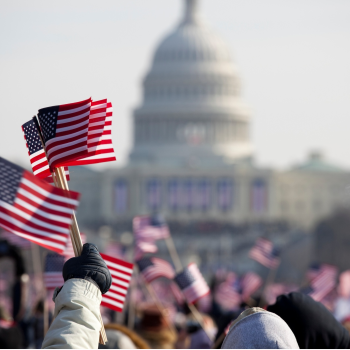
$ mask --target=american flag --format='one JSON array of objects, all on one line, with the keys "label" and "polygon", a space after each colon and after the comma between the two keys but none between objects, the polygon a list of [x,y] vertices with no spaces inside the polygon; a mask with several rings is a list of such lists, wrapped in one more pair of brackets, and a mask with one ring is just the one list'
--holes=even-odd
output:
[{"label": "american flag", "polygon": [[[63,253],[63,255],[65,258],[65,260],[67,260],[73,257],[75,257],[74,251],[71,238],[69,237],[66,244],[65,249]],[[81,235],[82,244],[84,245],[86,242],[86,237],[84,233],[79,234]]]},{"label": "american flag", "polygon": [[106,294],[102,295],[102,300],[101,305],[109,308],[118,312],[121,312],[123,308],[131,278],[133,270],[133,264],[119,259],[114,258],[105,254],[101,254],[101,255],[108,267],[112,276],[112,284],[109,290]]},{"label": "american flag", "polygon": [[91,108],[89,117],[88,136],[87,143],[88,147],[88,151],[87,155],[74,161],[68,163],[68,165],[85,165],[111,161],[115,161],[116,159],[112,142],[112,137],[111,133],[112,129],[112,116],[113,112],[111,103],[106,99],[102,100],[91,102]]},{"label": "american flag", "polygon": [[310,279],[310,285],[311,289],[308,294],[316,301],[320,301],[328,295],[336,286],[336,280],[338,271],[337,267],[331,265],[325,264],[320,265],[316,265],[312,266],[309,270],[308,275]]},{"label": "american flag", "polygon": [[135,250],[134,254],[135,260],[137,260],[141,259],[144,255],[145,254],[149,253],[153,254],[157,252],[158,251],[158,247],[156,246],[154,242],[145,241],[141,240],[137,240],[135,244]]},{"label": "american flag", "polygon": [[176,275],[175,280],[185,297],[185,298],[189,304],[192,304],[202,297],[211,292],[207,284],[195,263],[192,263],[180,273]]},{"label": "american flag", "polygon": [[156,216],[155,217],[143,216],[136,216],[133,220],[133,231],[136,239],[151,241],[168,238],[170,234],[168,227],[162,219]]},{"label": "american flag", "polygon": [[54,253],[48,253],[46,256],[45,262],[44,273],[44,281],[46,289],[54,289],[63,285],[64,283],[63,277],[62,274],[63,266],[65,261],[64,257],[58,254]]},{"label": "american flag", "polygon": [[79,194],[75,192],[63,190],[52,186],[36,177],[29,172],[18,166],[0,157],[0,226],[4,229],[17,235],[27,239],[48,249],[53,250],[59,253],[63,253],[69,234],[69,229],[72,222],[71,216],[76,209],[79,203]]},{"label": "american flag", "polygon": [[0,239],[4,239],[8,241],[9,243],[18,247],[22,249],[31,249],[32,245],[32,243],[26,239],[23,238],[17,235],[7,231],[2,231],[0,235]]},{"label": "american flag", "polygon": [[264,238],[258,238],[255,245],[251,250],[249,254],[250,258],[271,269],[273,269],[277,268],[280,262],[279,256],[279,252],[274,246],[272,242]]},{"label": "american flag", "polygon": [[160,277],[164,277],[172,280],[175,276],[175,272],[173,268],[170,263],[164,260],[157,258],[154,257],[150,258],[144,258],[138,261],[137,262],[140,272],[143,277],[147,283],[149,283],[156,279]]},{"label": "american flag", "polygon": [[216,302],[224,308],[228,310],[233,310],[239,307],[242,300],[239,290],[240,288],[239,281],[235,274],[230,274],[230,276],[223,282],[218,285],[215,291],[214,298]]},{"label": "american flag", "polygon": [[[32,118],[31,120],[22,125],[22,129],[27,148],[30,161],[32,168],[33,174],[38,177],[45,180],[50,183],[54,183],[52,176],[45,152],[43,148],[37,128],[35,123]],[[71,180],[70,179],[69,174],[68,167],[65,167],[65,172],[67,181]]]},{"label": "american flag", "polygon": [[259,289],[263,282],[260,276],[253,272],[248,272],[242,277],[241,282],[242,300],[246,300]]},{"label": "american flag", "polygon": [[87,144],[90,109],[91,105],[91,97],[89,99],[79,102],[43,108],[39,109],[38,116],[44,139],[47,156],[50,166],[57,167],[66,165],[65,163],[87,156],[88,152],[88,144]]}]

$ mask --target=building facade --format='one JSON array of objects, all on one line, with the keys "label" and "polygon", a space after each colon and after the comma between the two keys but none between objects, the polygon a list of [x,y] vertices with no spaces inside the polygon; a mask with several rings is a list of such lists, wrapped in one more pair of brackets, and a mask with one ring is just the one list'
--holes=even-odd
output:
[{"label": "building facade", "polygon": [[[130,221],[136,215],[162,212],[169,221],[178,223],[211,222],[238,224],[266,222],[283,222],[309,229],[319,220],[344,205],[344,191],[350,181],[350,173],[327,163],[321,155],[315,153],[303,164],[286,171],[260,168],[253,163],[253,148],[250,138],[250,112],[240,95],[240,80],[226,44],[205,22],[198,11],[197,0],[185,0],[182,19],[172,32],[163,39],[155,52],[151,66],[143,81],[143,101],[133,112],[134,130],[134,142],[128,165],[122,169],[94,172],[87,169],[72,169],[72,188],[82,193],[83,198],[79,212],[79,221],[83,227],[96,227],[107,224],[113,226]],[[79,182],[74,179],[74,172],[79,172]]]}]

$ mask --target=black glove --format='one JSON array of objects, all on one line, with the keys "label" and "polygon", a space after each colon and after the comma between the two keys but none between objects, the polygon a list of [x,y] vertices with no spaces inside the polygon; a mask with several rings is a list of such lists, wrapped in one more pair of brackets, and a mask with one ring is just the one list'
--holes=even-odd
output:
[{"label": "black glove", "polygon": [[85,243],[82,252],[81,256],[72,258],[67,261],[64,265],[62,274],[65,282],[69,279],[74,278],[79,278],[88,280],[99,288],[102,294],[105,294],[109,289],[111,285],[112,279],[110,272],[106,264],[100,255],[97,248],[94,244],[89,243]]}]

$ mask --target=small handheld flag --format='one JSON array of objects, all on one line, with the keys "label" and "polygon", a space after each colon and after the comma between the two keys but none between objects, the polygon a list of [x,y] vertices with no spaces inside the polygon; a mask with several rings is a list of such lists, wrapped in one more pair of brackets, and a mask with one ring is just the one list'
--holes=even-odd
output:
[{"label": "small handheld flag", "polygon": [[[32,168],[33,174],[38,177],[45,180],[50,183],[54,183],[47,158],[41,142],[37,127],[33,119],[22,125],[22,129],[27,148],[30,161]],[[65,173],[67,181],[71,180],[70,179],[69,174],[68,167],[65,167]]]},{"label": "small handheld flag", "polygon": [[158,217],[138,216],[133,219],[133,230],[136,240],[152,241],[162,239],[169,238],[170,234],[168,227],[165,222]]},{"label": "small handheld flag", "polygon": [[72,216],[78,205],[79,194],[75,192],[63,190],[52,186],[36,177],[29,172],[18,166],[0,157],[0,226],[6,230],[56,252],[63,253],[68,238],[70,233],[69,229],[72,222]]},{"label": "small handheld flag", "polygon": [[263,283],[263,282],[260,276],[253,272],[248,272],[242,277],[241,281],[242,299],[246,300],[260,288]]},{"label": "small handheld flag", "polygon": [[112,284],[109,290],[106,294],[102,295],[102,300],[101,305],[109,308],[115,311],[120,312],[122,311],[125,301],[131,278],[133,270],[133,264],[122,260],[114,258],[105,254],[101,254],[112,276]]},{"label": "small handheld flag", "polygon": [[207,284],[199,270],[196,264],[191,263],[183,271],[176,275],[175,279],[174,279],[184,295],[188,303],[191,304],[195,303],[197,300],[211,292]]},{"label": "small handheld flag", "polygon": [[149,253],[153,254],[157,252],[158,251],[158,247],[153,242],[149,242],[140,240],[137,240],[135,246],[135,250],[134,254],[135,260],[140,260],[144,255],[145,254]]},{"label": "small handheld flag", "polygon": [[144,258],[138,261],[137,262],[140,272],[143,277],[147,283],[151,283],[154,280],[160,277],[164,277],[172,280],[175,276],[175,272],[173,268],[170,263],[164,260],[154,257],[150,258]]},{"label": "small handheld flag", "polygon": [[239,292],[239,281],[235,274],[234,274],[223,282],[218,285],[216,290],[214,296],[215,301],[224,308],[228,310],[233,310],[239,307],[242,300],[241,296]]},{"label": "small handheld flag", "polygon": [[316,301],[320,301],[328,295],[336,286],[336,279],[338,271],[337,267],[330,265],[326,264],[318,265],[318,264],[311,267],[308,272],[308,275],[310,279],[310,290],[308,294]]},{"label": "small handheld flag", "polygon": [[259,237],[261,238],[258,238],[255,245],[251,250],[249,254],[250,258],[271,269],[273,269],[277,268],[280,262],[279,256],[279,252],[274,246],[272,242],[264,238]]},{"label": "small handheld flag", "polygon": [[112,142],[112,137],[111,133],[112,129],[112,116],[113,112],[112,108],[112,104],[106,100],[95,101],[91,102],[91,108],[89,117],[88,136],[87,142],[88,150],[87,155],[74,161],[68,163],[68,165],[85,165],[111,161],[115,161],[116,159]]}]

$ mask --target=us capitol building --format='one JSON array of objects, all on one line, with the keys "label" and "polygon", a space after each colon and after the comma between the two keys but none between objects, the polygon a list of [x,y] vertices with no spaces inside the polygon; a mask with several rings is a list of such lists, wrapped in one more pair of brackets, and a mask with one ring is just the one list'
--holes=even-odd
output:
[{"label": "us capitol building", "polygon": [[96,230],[103,225],[108,225],[117,231],[123,227],[130,230],[132,218],[136,215],[160,212],[176,227],[204,227],[210,231],[210,227],[226,227],[264,223],[283,223],[308,230],[320,219],[332,213],[336,208],[344,205],[343,194],[350,181],[350,173],[328,163],[320,153],[314,152],[304,163],[285,171],[257,167],[253,160],[253,147],[250,137],[250,111],[241,97],[240,80],[226,44],[206,23],[199,14],[196,0],[187,0],[184,4],[184,12],[181,20],[174,30],[161,41],[154,54],[151,66],[143,81],[143,101],[133,112],[134,132],[134,142],[127,166],[121,169],[113,169],[102,172],[95,172],[87,168],[72,169],[71,188],[82,193],[82,199],[78,214],[78,220],[83,229]]}]

